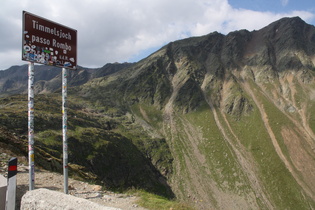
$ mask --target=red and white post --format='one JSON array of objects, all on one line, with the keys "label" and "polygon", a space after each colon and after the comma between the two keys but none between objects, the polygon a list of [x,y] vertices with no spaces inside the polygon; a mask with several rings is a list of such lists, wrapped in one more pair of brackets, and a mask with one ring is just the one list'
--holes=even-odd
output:
[{"label": "red and white post", "polygon": [[16,179],[17,171],[17,159],[18,158],[14,157],[10,159],[8,165],[8,180],[7,184],[6,203],[6,210],[15,210],[16,196],[16,189],[17,177]]}]

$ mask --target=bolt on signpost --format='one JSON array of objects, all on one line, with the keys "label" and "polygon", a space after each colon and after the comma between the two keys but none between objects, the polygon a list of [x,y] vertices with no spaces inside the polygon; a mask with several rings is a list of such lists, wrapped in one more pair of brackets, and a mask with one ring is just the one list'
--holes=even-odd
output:
[{"label": "bolt on signpost", "polygon": [[67,133],[67,79],[68,69],[76,70],[77,58],[77,31],[68,27],[62,25],[43,18],[27,12],[23,10],[22,59],[29,62],[28,73],[29,78],[28,83],[28,129],[29,143],[28,147],[29,151],[29,190],[33,190],[35,177],[34,159],[35,155],[34,148],[34,71],[34,63],[37,63],[51,66],[62,67],[62,109],[63,121],[62,125],[63,141],[63,162],[64,184],[64,192],[68,194],[68,156]]}]

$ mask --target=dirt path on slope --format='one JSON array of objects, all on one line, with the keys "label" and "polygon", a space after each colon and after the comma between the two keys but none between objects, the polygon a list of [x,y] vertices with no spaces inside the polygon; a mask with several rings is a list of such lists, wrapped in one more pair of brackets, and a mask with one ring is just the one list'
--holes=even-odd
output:
[{"label": "dirt path on slope", "polygon": [[252,98],[257,106],[259,110],[266,129],[271,139],[276,152],[287,168],[298,183],[304,190],[312,199],[315,199],[315,197],[312,193],[312,192],[309,188],[299,177],[290,163],[286,158],[283,153],[278,143],[274,133],[270,126],[268,117],[266,112],[265,111],[263,104],[260,103],[251,89],[248,83],[246,82],[240,82],[240,83],[244,89]]}]

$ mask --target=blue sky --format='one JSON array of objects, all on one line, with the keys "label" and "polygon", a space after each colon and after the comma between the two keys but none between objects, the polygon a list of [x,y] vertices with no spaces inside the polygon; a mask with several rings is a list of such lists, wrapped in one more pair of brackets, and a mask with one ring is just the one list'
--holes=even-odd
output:
[{"label": "blue sky", "polygon": [[290,11],[299,10],[304,11],[315,12],[315,2],[312,0],[229,0],[229,3],[232,7],[237,8],[242,8],[252,10],[260,11],[264,11],[277,12],[277,13]]},{"label": "blue sky", "polygon": [[100,67],[107,63],[120,62],[135,62],[147,56],[169,42],[193,36],[200,36],[216,31],[225,34],[235,30],[246,29],[250,31],[259,29],[283,17],[299,16],[307,23],[315,25],[315,8],[314,0],[171,0],[87,0],[56,0],[52,1],[44,0],[1,0],[0,15],[0,70],[6,69],[13,65],[21,65],[27,63],[21,60],[22,32],[22,11],[24,10],[45,18],[78,30],[78,65],[91,68]]}]

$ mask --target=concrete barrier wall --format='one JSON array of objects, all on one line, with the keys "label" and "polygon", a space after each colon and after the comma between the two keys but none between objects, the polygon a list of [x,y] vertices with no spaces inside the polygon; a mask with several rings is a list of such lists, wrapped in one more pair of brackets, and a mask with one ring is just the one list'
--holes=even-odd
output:
[{"label": "concrete barrier wall", "polygon": [[7,183],[7,178],[3,177],[5,176],[0,175],[0,209],[5,209],[6,199]]},{"label": "concrete barrier wall", "polygon": [[89,209],[98,210],[120,210],[117,208],[103,206],[85,199],[76,197],[59,192],[46,189],[37,189],[35,190],[29,191],[22,197],[21,204],[21,210],[27,210],[31,209],[42,210],[52,209],[59,210],[69,209],[78,210],[85,210]]}]

